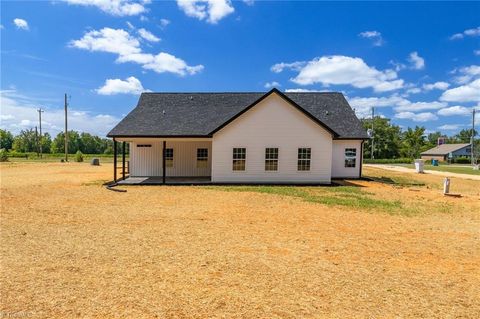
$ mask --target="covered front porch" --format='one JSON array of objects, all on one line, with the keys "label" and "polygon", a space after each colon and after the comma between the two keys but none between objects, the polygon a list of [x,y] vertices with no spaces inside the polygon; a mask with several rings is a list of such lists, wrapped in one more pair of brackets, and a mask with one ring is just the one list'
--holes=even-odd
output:
[{"label": "covered front porch", "polygon": [[[164,138],[116,137],[114,140],[114,181],[123,185],[148,185],[171,184],[206,184],[211,182],[211,169],[212,165],[211,156],[212,143],[211,138]],[[118,143],[122,143],[122,150],[121,165],[117,158]],[[126,157],[125,150],[127,142],[129,147],[129,161],[127,164],[125,158]]]}]

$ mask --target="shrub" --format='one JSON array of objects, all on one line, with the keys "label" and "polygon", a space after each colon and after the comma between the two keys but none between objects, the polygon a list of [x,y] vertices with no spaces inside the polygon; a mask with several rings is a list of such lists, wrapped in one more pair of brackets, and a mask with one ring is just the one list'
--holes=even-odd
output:
[{"label": "shrub", "polygon": [[369,164],[409,164],[413,163],[413,160],[409,158],[398,158],[394,159],[364,159],[364,163]]},{"label": "shrub", "polygon": [[471,163],[471,159],[466,157],[459,157],[454,159],[454,163],[463,164],[469,164]]},{"label": "shrub", "polygon": [[83,153],[81,151],[77,151],[75,155],[75,161],[78,162],[83,162]]},{"label": "shrub", "polygon": [[0,149],[0,162],[4,162],[8,161],[8,154],[6,150],[7,149]]}]

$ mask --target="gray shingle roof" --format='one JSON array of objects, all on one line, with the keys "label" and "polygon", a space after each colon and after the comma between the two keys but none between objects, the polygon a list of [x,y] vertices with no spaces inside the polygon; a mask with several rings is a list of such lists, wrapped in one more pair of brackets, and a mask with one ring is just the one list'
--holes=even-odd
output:
[{"label": "gray shingle roof", "polygon": [[427,155],[425,156],[432,155],[446,155],[450,153],[450,152],[454,152],[468,146],[470,146],[470,143],[459,143],[455,144],[444,144],[440,145],[428,150],[421,153],[421,155]]},{"label": "gray shingle roof", "polygon": [[314,120],[323,125],[333,133],[336,138],[367,138],[366,132],[346,100],[341,93],[283,93],[274,89],[267,93],[262,92],[252,93],[142,93],[136,108],[130,112],[127,116],[108,133],[108,137],[177,136],[209,136],[218,129],[271,93],[276,92],[285,99],[293,101],[296,106]]}]

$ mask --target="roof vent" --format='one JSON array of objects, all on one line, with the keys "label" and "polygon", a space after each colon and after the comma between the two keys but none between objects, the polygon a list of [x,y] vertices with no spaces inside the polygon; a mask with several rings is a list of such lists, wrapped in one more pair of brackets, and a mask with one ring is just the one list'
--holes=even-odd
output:
[{"label": "roof vent", "polygon": [[189,99],[192,100],[193,100],[193,96],[190,96]]},{"label": "roof vent", "polygon": [[164,111],[163,109],[162,114],[165,115],[166,113],[165,109]]},{"label": "roof vent", "polygon": [[324,112],[326,113],[324,114],[329,115],[329,111],[328,110]]}]

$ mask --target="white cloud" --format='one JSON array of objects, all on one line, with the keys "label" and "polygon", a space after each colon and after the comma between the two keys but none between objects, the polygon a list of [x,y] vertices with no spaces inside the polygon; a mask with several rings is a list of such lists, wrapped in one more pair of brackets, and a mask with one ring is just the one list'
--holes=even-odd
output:
[{"label": "white cloud", "polygon": [[244,3],[249,6],[253,6],[255,2],[255,0],[243,0]]},{"label": "white cloud", "polygon": [[274,81],[273,82],[269,82],[265,83],[264,87],[268,89],[275,87],[279,87],[282,85],[278,82]]},{"label": "white cloud", "polygon": [[455,116],[459,115],[462,116],[466,116],[471,114],[471,109],[468,108],[463,106],[450,106],[452,107],[447,107],[439,110],[437,113],[442,116]]},{"label": "white cloud", "polygon": [[384,43],[384,41],[380,32],[376,31],[366,31],[359,33],[359,36],[363,38],[367,38],[372,40],[374,46],[382,46]]},{"label": "white cloud", "polygon": [[104,28],[98,31],[93,30],[86,33],[81,39],[70,41],[69,46],[94,52],[93,51],[114,53],[122,56],[139,53],[141,52],[140,43],[137,38],[133,37],[126,30],[121,29]]},{"label": "white cloud", "polygon": [[480,50],[474,50],[474,55],[480,56]]},{"label": "white cloud", "polygon": [[469,82],[473,79],[480,76],[480,65],[470,65],[472,66],[465,67],[458,69],[453,70],[451,73],[456,74],[460,73],[461,75],[455,77],[455,81],[460,84],[464,84]]},{"label": "white cloud", "polygon": [[104,85],[96,90],[97,93],[101,95],[129,94],[139,94],[146,91],[143,87],[140,81],[136,77],[131,76],[125,80],[117,79],[107,79]]},{"label": "white cloud", "polygon": [[476,102],[480,101],[480,78],[470,83],[454,88],[448,90],[444,92],[440,98],[440,100],[444,101],[453,102]]},{"label": "white cloud", "polygon": [[467,36],[476,37],[476,36],[480,36],[480,27],[475,28],[464,30],[463,33],[457,33],[451,36],[450,39],[450,40],[454,40],[461,39]]},{"label": "white cloud", "polygon": [[160,25],[163,29],[164,28],[170,24],[171,22],[170,20],[163,18],[161,19],[160,20]]},{"label": "white cloud", "polygon": [[[45,105],[45,99],[23,95],[14,90],[4,90],[0,92],[0,106],[1,104],[0,114],[2,118],[2,128],[9,130],[16,134],[21,130],[33,128],[38,124],[38,112],[37,114],[38,105]],[[70,107],[68,121],[69,125],[69,129],[92,133],[101,136],[105,136],[107,132],[117,124],[120,119],[114,116],[103,114],[95,114],[72,107]],[[45,111],[42,115],[42,128],[44,132],[48,132],[53,136],[64,129],[64,112],[63,108],[45,107]],[[59,96],[59,100],[51,104],[55,105],[61,105],[63,96]],[[14,114],[16,116],[8,116]]]},{"label": "white cloud", "polygon": [[464,126],[463,124],[444,124],[446,125],[439,126],[438,129],[443,130],[457,130]]},{"label": "white cloud", "polygon": [[417,54],[419,53],[415,51],[410,53],[408,60],[411,64],[411,66],[413,69],[420,70],[425,68],[425,62],[424,58],[421,57]]},{"label": "white cloud", "polygon": [[185,61],[172,55],[167,53],[162,52],[152,57],[153,59],[147,63],[143,64],[143,68],[152,70],[158,73],[162,73],[167,72],[174,73],[182,76],[187,74],[192,75],[196,74],[204,69],[203,65],[192,66],[188,66]]},{"label": "white cloud", "polygon": [[183,76],[187,74],[193,75],[203,70],[203,65],[190,66],[183,60],[165,52],[161,52],[156,55],[142,52],[139,39],[133,36],[123,29],[118,29],[104,28],[99,31],[95,30],[87,32],[81,39],[70,41],[69,46],[90,51],[105,52],[113,53],[118,55],[116,62],[119,63],[131,62],[139,64],[145,69],[149,69],[159,73],[169,72]]},{"label": "white cloud", "polygon": [[177,0],[177,3],[180,9],[188,16],[196,18],[200,20],[206,20],[208,23],[215,24],[222,19],[235,11],[230,0]]},{"label": "white cloud", "polygon": [[134,30],[135,28],[135,26],[131,23],[128,21],[126,23],[129,28],[129,29]]},{"label": "white cloud", "polygon": [[395,107],[395,111],[400,112],[415,112],[427,110],[437,110],[443,108],[447,106],[447,103],[440,102],[436,101],[430,102],[417,102],[403,101]]},{"label": "white cloud", "polygon": [[300,93],[317,92],[321,92],[320,90],[308,89],[299,88],[296,88],[292,89],[286,89],[285,92],[290,93]]},{"label": "white cloud", "polygon": [[23,19],[19,18],[15,18],[13,21],[13,22],[18,29],[27,30],[29,30],[29,26],[27,21]]},{"label": "white cloud", "polygon": [[421,92],[421,89],[413,87],[414,88],[407,89],[406,92],[408,94],[417,94]]},{"label": "white cloud", "polygon": [[439,81],[431,84],[424,84],[423,87],[425,90],[429,91],[434,89],[445,90],[450,86],[450,84],[446,82]]},{"label": "white cloud", "polygon": [[140,1],[132,0],[65,0],[68,4],[86,6],[91,6],[96,7],[106,13],[115,16],[132,16],[137,15],[143,13],[147,11],[145,5],[150,3],[150,0],[138,0]]},{"label": "white cloud", "polygon": [[143,28],[142,28],[138,30],[139,35],[144,39],[151,42],[159,42],[161,39],[156,36],[149,31]]},{"label": "white cloud", "polygon": [[279,73],[283,71],[284,69],[288,69],[298,71],[302,70],[300,69],[307,63],[304,61],[296,61],[298,62],[286,63],[278,63],[273,65],[270,69],[271,71],[275,73]]},{"label": "white cloud", "polygon": [[393,95],[389,97],[361,97],[347,98],[348,101],[352,108],[354,108],[356,113],[358,117],[363,118],[368,117],[371,113],[371,108],[374,107],[376,108],[381,107],[393,107],[401,103],[409,102],[409,101],[397,95]]},{"label": "white cloud", "polygon": [[271,67],[272,71],[279,73],[286,68],[299,68],[299,72],[297,76],[291,79],[292,82],[302,85],[308,85],[320,83],[326,86],[331,85],[351,85],[357,88],[366,88],[370,87],[379,92],[395,90],[403,87],[404,81],[397,78],[397,73],[390,69],[380,71],[373,67],[368,66],[361,58],[357,58],[345,56],[325,56],[306,62],[280,63]]},{"label": "white cloud", "polygon": [[6,29],[5,28],[3,24],[0,24],[0,30]]},{"label": "white cloud", "polygon": [[436,115],[430,112],[417,113],[409,112],[402,112],[395,114],[395,118],[402,119],[407,119],[411,120],[415,122],[424,122],[437,120],[438,118]]}]

